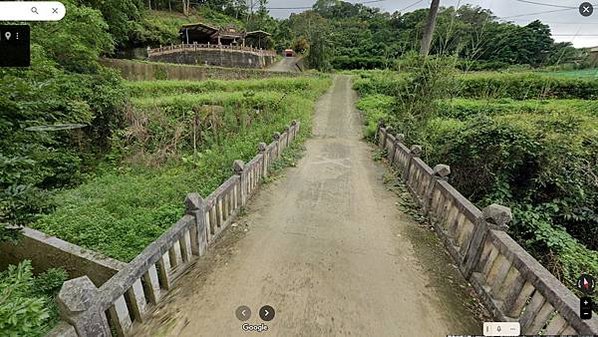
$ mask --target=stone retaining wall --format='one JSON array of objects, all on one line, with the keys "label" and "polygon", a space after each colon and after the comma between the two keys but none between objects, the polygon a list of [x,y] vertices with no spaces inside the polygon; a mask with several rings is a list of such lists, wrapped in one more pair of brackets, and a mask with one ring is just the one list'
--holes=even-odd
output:
[{"label": "stone retaining wall", "polygon": [[103,284],[127,264],[100,254],[29,228],[24,228],[21,232],[21,238],[18,243],[4,242],[0,244],[0,270],[5,270],[10,263],[15,265],[24,260],[31,260],[35,273],[40,273],[45,271],[50,268],[62,268],[66,270],[71,278],[81,277],[86,275],[97,287]]},{"label": "stone retaining wall", "polygon": [[282,152],[297,136],[301,125],[295,121],[281,133],[275,133],[270,145],[263,143],[259,144],[259,152],[248,164],[238,160],[233,163],[235,174],[226,181],[205,199],[196,193],[189,194],[185,200],[187,212],[181,219],[108,281],[98,288],[85,276],[65,282],[57,299],[62,318],[69,324],[62,323],[48,336],[77,337],[111,337],[114,330],[118,336],[127,336],[135,322],[141,323],[152,308],[164,298],[176,280],[192,263],[196,259],[204,255],[207,250],[231,223],[268,174],[275,160],[279,158]]},{"label": "stone retaining wall", "polygon": [[125,79],[133,81],[150,80],[231,80],[257,79],[279,77],[291,77],[302,76],[302,73],[280,72],[276,72],[260,69],[248,69],[198,66],[149,62],[118,59],[102,59],[101,63],[105,66],[118,70]]},{"label": "stone retaining wall", "polygon": [[438,165],[431,169],[420,157],[421,147],[417,145],[407,148],[404,143],[404,135],[393,135],[391,129],[379,126],[376,136],[378,146],[386,151],[389,164],[399,171],[409,190],[421,206],[452,257],[457,263],[461,271],[474,287],[484,303],[498,321],[520,321],[522,334],[529,335],[598,335],[598,318],[583,321],[579,316],[579,299],[546,269],[509,236],[505,231],[512,218],[510,209],[496,204],[480,210],[446,181],[451,169],[446,165]]}]

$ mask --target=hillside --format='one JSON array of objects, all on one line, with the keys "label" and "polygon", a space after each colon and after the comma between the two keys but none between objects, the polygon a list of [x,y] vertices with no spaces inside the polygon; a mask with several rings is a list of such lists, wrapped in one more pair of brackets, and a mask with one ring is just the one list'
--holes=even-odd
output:
[{"label": "hillside", "polygon": [[202,7],[192,11],[188,16],[176,11],[167,11],[149,10],[143,13],[140,23],[135,26],[130,43],[134,46],[152,46],[165,45],[173,43],[180,43],[179,30],[183,24],[200,22],[217,27],[224,27],[229,25],[233,25],[239,28],[245,28],[245,23],[233,17],[209,8],[210,7]]}]

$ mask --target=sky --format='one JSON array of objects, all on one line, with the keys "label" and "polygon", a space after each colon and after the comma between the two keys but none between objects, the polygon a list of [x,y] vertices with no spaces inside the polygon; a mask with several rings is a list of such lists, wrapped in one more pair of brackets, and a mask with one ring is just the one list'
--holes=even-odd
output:
[{"label": "sky", "polygon": [[[475,5],[489,9],[498,17],[505,21],[510,21],[520,25],[524,25],[534,20],[539,19],[550,26],[555,41],[559,42],[566,41],[571,42],[577,48],[598,46],[598,0],[464,0],[440,0],[440,5],[446,7],[467,4]],[[304,11],[306,9],[279,9],[293,7],[311,7],[316,0],[269,0],[268,5],[271,15],[278,18],[286,18],[292,13]],[[430,0],[378,0],[378,2],[365,4],[372,7],[377,7],[389,12],[400,10],[407,12],[430,6]],[[578,8],[584,1],[589,1],[595,6],[593,15],[585,17],[580,14]],[[352,3],[364,2],[368,0],[343,0]],[[568,9],[562,7],[573,7]],[[551,11],[553,13],[545,13]]]}]

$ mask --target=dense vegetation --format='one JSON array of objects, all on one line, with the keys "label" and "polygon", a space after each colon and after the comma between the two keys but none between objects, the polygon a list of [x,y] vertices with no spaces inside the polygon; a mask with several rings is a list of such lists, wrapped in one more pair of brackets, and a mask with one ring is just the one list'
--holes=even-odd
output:
[{"label": "dense vegetation", "polygon": [[[280,22],[279,34],[274,37],[297,50],[310,49],[314,44],[318,45],[317,55],[321,57],[313,65],[318,68],[325,69],[331,66],[336,69],[376,69],[393,68],[397,58],[419,49],[419,44],[429,9],[422,9],[405,13],[399,12],[389,13],[365,5],[333,0],[317,0],[312,10],[297,14]],[[507,22],[500,22],[490,10],[464,5],[456,9],[454,7],[442,8],[438,16],[436,30],[432,44],[431,53],[438,55],[459,55],[458,66],[463,69],[472,70],[497,69],[512,65],[528,65],[533,67],[575,62],[580,66],[588,65],[587,55],[583,52],[575,49],[568,43],[555,43],[551,36],[549,27],[537,20],[523,26]]]},{"label": "dense vegetation", "polygon": [[[272,20],[263,11],[250,15],[247,11],[235,13],[210,0],[182,15],[175,3],[163,1],[107,1],[65,0],[68,16],[60,22],[32,23],[32,67],[27,69],[0,69],[0,135],[0,241],[19,238],[13,231],[7,232],[4,225],[28,225],[126,261],[131,259],[181,216],[185,193],[196,191],[206,196],[232,173],[233,159],[248,159],[255,155],[258,142],[270,140],[274,131],[279,131],[293,119],[301,120],[309,128],[309,117],[314,100],[330,84],[326,78],[225,82],[213,81],[200,83],[179,82],[125,83],[116,72],[99,65],[98,58],[123,52],[129,48],[178,42],[178,28],[182,23],[202,21],[217,26],[233,25],[254,29],[260,20]],[[58,319],[53,297],[67,276],[53,269],[34,277],[28,263],[24,262],[0,274],[0,335],[21,336],[39,336],[48,331]],[[203,105],[218,105],[224,108],[207,109]]]},{"label": "dense vegetation", "polygon": [[[68,15],[60,22],[32,23],[32,68],[0,70],[0,241],[15,237],[5,233],[4,225],[28,225],[127,262],[180,217],[186,192],[197,191],[205,196],[230,175],[233,159],[247,160],[256,153],[256,144],[268,139],[294,118],[302,121],[308,131],[313,101],[329,86],[328,78],[190,82],[163,81],[128,83],[98,63],[100,56],[124,55],[131,48],[178,43],[180,24],[199,21],[221,27],[232,25],[249,30],[260,29],[274,33],[271,45],[279,50],[291,47],[304,54],[309,65],[320,70],[391,68],[402,70],[402,75],[384,71],[361,73],[356,85],[363,96],[359,106],[365,111],[370,135],[381,118],[407,134],[410,141],[424,144],[427,161],[449,163],[453,168],[453,182],[478,204],[501,202],[514,208],[516,220],[510,233],[569,286],[579,271],[597,271],[596,251],[598,195],[596,191],[597,141],[596,73],[576,69],[586,66],[584,55],[567,44],[554,44],[547,26],[537,21],[524,26],[498,22],[488,10],[466,6],[442,9],[431,53],[457,55],[459,59],[426,63],[419,68],[420,60],[398,59],[417,49],[427,10],[392,14],[358,4],[329,0],[318,0],[312,9],[284,20],[274,20],[268,13],[266,0],[255,1],[255,8],[248,8],[245,0],[199,0],[194,2],[163,0],[64,0]],[[52,298],[67,275],[55,269],[34,277],[27,261],[0,273],[0,332],[18,336],[43,335],[57,319]],[[571,62],[570,71],[557,78],[549,73],[452,75],[458,69],[481,70],[523,64],[527,68]],[[481,183],[474,185],[466,177],[476,177]]]},{"label": "dense vegetation", "polygon": [[[45,232],[124,261],[129,261],[180,218],[183,213],[185,195],[194,190],[206,197],[233,173],[231,164],[235,159],[250,160],[257,152],[257,143],[270,141],[273,133],[281,130],[294,118],[305,124],[304,133],[309,130],[310,116],[315,99],[329,86],[329,80],[325,78],[299,78],[246,81],[171,82],[167,81],[135,82],[127,85],[135,95],[126,114],[128,127],[114,135],[112,156],[123,159],[118,166],[106,168],[103,173],[76,188],[59,192],[50,200],[56,207],[52,213],[40,217],[32,226]],[[215,105],[223,107],[223,111],[211,107]]]},{"label": "dense vegetation", "polygon": [[5,336],[22,336],[35,337],[45,335],[59,319],[58,312],[54,299],[62,284],[67,278],[66,271],[59,269],[51,269],[37,276],[33,275],[30,261],[23,261],[18,266],[11,265],[7,270],[0,272],[0,335]]},{"label": "dense vegetation", "polygon": [[[32,24],[32,67],[28,69],[0,69],[0,104],[2,111],[0,120],[0,222],[21,225],[26,224],[38,214],[48,212],[47,194],[54,189],[71,187],[81,182],[92,172],[96,162],[109,145],[112,130],[121,126],[122,108],[126,99],[126,90],[115,72],[100,67],[97,62],[99,54],[112,50],[112,38],[106,31],[107,27],[98,11],[84,7],[79,7],[67,1],[68,16],[59,23]],[[74,124],[88,125],[83,128],[56,125],[56,124]]]},{"label": "dense vegetation", "polygon": [[[366,134],[372,137],[378,121],[382,120],[407,136],[409,144],[421,144],[424,149],[424,157],[429,164],[446,163],[452,167],[451,181],[464,195],[481,207],[495,202],[507,205],[513,209],[515,219],[509,230],[511,235],[560,279],[573,289],[576,278],[583,272],[598,273],[598,172],[598,105],[595,99],[598,94],[598,81],[594,80],[525,72],[504,74],[497,73],[463,74],[455,70],[455,59],[439,59],[420,60],[420,65],[400,74],[389,72],[359,72],[354,85],[362,97],[358,106],[366,114]],[[415,63],[407,59],[407,66]]]}]

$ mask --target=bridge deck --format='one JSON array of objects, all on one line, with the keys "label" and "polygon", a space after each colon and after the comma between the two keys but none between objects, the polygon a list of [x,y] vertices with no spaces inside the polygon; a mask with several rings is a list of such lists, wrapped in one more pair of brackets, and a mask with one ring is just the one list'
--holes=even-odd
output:
[{"label": "bridge deck", "polygon": [[371,147],[362,141],[360,117],[354,106],[356,95],[351,89],[350,78],[335,77],[333,88],[318,102],[315,116],[314,137],[306,143],[307,152],[296,168],[289,169],[281,179],[264,187],[250,203],[245,216],[223,236],[222,240],[185,275],[180,279],[175,288],[134,335],[142,336],[243,336],[241,322],[236,319],[234,311],[239,305],[248,305],[254,313],[248,323],[259,323],[258,308],[267,303],[276,309],[276,318],[268,324],[267,336],[439,336],[450,334],[480,334],[481,324],[467,306],[469,289],[432,231],[417,224],[397,207],[397,196],[383,184],[384,168],[372,160]]}]

